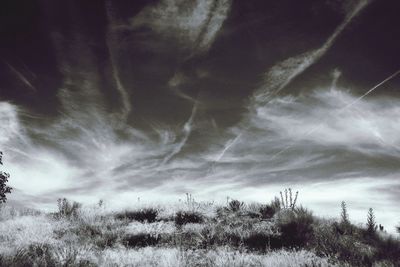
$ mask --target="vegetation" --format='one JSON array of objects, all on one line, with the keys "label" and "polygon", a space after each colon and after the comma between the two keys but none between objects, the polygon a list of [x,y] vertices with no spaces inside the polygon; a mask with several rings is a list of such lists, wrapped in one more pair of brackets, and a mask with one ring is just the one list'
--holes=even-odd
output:
[{"label": "vegetation", "polygon": [[144,209],[141,209],[137,211],[124,211],[126,212],[116,214],[116,218],[122,220],[137,221],[150,223],[155,222],[158,214],[157,210],[153,208],[148,208]]},{"label": "vegetation", "polygon": [[191,211],[179,211],[176,213],[175,220],[175,224],[178,226],[180,226],[191,223],[202,223],[203,221],[203,217],[200,213]]},{"label": "vegetation", "polygon": [[71,203],[65,198],[61,198],[57,200],[57,202],[58,212],[54,214],[56,218],[63,218],[70,219],[77,218],[78,216],[78,212],[81,207],[81,204],[77,202],[73,202]]},{"label": "vegetation", "polygon": [[[0,203],[4,203],[7,201],[7,197],[6,194],[10,194],[12,190],[12,188],[11,187],[7,185],[8,180],[10,176],[8,173],[1,171],[0,172]],[[3,154],[0,150],[0,165],[4,165],[3,164],[2,160]]]},{"label": "vegetation", "polygon": [[290,209],[294,210],[295,209],[298,195],[298,190],[295,195],[294,197],[291,188],[284,190],[284,195],[281,190],[280,194],[281,200],[280,204],[281,208],[286,209]]},{"label": "vegetation", "polygon": [[368,211],[367,220],[367,232],[371,235],[375,234],[375,233],[377,230],[378,226],[376,224],[375,220],[375,216],[372,208],[371,207]]},{"label": "vegetation", "polygon": [[400,266],[400,240],[378,230],[375,216],[371,208],[368,213],[367,222],[364,226],[356,226],[350,222],[346,204],[342,203],[341,219],[338,221],[321,219],[313,215],[311,211],[297,204],[297,194],[293,197],[289,189],[267,204],[246,204],[237,200],[230,200],[224,207],[208,203],[196,202],[191,195],[187,195],[187,201],[165,207],[147,207],[139,203],[137,207],[130,210],[118,211],[107,210],[103,203],[91,206],[84,206],[66,199],[59,199],[57,213],[47,214],[27,210],[20,212],[7,206],[0,214],[0,266],[245,266]]}]

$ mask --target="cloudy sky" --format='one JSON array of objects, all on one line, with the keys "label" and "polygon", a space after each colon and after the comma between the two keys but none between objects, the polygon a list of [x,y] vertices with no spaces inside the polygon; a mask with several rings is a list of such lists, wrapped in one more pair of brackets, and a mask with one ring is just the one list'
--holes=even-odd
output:
[{"label": "cloudy sky", "polygon": [[378,221],[392,227],[400,218],[396,204],[400,199],[400,74],[398,1],[338,0],[271,1],[209,0],[112,0],[94,1],[8,0],[2,2],[0,14],[0,148],[4,153],[4,169],[11,173],[10,185],[15,187],[9,201],[17,205],[52,207],[58,197],[67,197],[90,204],[101,198],[117,206],[130,204],[139,197],[145,201],[175,201],[190,191],[197,199],[222,200],[228,196],[250,201],[269,201],[284,188],[291,187],[300,191],[299,201],[322,215],[338,215],[340,201],[345,200],[354,219],[362,221],[369,207],[375,208]]}]

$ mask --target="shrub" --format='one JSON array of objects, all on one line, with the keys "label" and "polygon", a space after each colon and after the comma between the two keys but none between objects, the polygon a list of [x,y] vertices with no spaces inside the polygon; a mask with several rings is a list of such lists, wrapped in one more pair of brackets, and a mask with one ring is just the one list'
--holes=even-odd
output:
[{"label": "shrub", "polygon": [[155,246],[160,241],[160,237],[158,236],[154,236],[150,234],[140,233],[141,234],[128,235],[123,238],[122,243],[127,247],[138,247]]},{"label": "shrub", "polygon": [[[95,224],[95,225],[87,223],[81,221],[81,222],[73,225],[77,226],[69,229],[69,232],[77,236],[78,240],[83,243],[89,241],[93,244],[102,249],[109,247],[111,247],[118,242],[120,236],[122,231],[118,227],[118,225],[111,225],[106,222],[102,222],[101,224]],[[59,237],[57,238],[62,238],[66,233],[66,232],[62,230],[53,232]]]},{"label": "shrub", "polygon": [[94,242],[99,248],[104,249],[108,247],[112,247],[113,245],[117,243],[119,236],[117,232],[115,231],[109,231],[102,234],[96,238]]},{"label": "shrub", "polygon": [[122,213],[117,214],[115,218],[122,220],[126,220],[144,222],[146,221],[150,223],[155,222],[157,218],[158,214],[158,210],[153,208],[145,208],[147,209],[143,209],[136,211],[126,211]]},{"label": "shrub", "polygon": [[375,219],[375,216],[372,208],[371,207],[368,211],[367,220],[367,224],[366,222],[367,228],[367,233],[371,235],[374,235],[376,233],[377,227]]},{"label": "shrub", "polygon": [[198,235],[199,243],[199,247],[204,249],[205,248],[213,247],[218,245],[222,245],[231,244],[236,242],[236,238],[234,237],[233,236],[234,241],[230,242],[229,237],[231,237],[224,232],[225,228],[224,225],[217,223],[216,224],[212,223],[208,223],[200,232]]},{"label": "shrub", "polygon": [[66,247],[60,248],[54,247],[48,244],[32,244],[27,247],[21,248],[19,249],[13,254],[5,256],[0,254],[0,266],[20,267],[21,266],[63,266],[86,267],[91,267],[96,265],[87,260],[82,259],[78,256],[79,252],[77,248],[70,245]]},{"label": "shrub", "polygon": [[192,223],[202,223],[204,222],[204,218],[203,217],[200,213],[196,212],[180,211],[179,210],[176,214],[175,218],[175,223],[177,226],[181,226],[185,224]]},{"label": "shrub", "polygon": [[313,237],[313,227],[314,219],[312,213],[308,210],[302,207],[292,210],[284,210],[280,217],[281,217],[278,221],[278,226],[280,230],[281,234],[282,244],[287,247],[303,247],[309,244]]},{"label": "shrub", "polygon": [[243,215],[244,215],[252,219],[259,218],[261,218],[261,214],[260,210],[262,206],[263,205],[261,205],[257,203],[251,203],[247,205],[245,211]]},{"label": "shrub", "polygon": [[202,240],[198,233],[190,232],[186,232],[182,231],[184,232],[174,233],[176,234],[162,236],[162,240],[160,242],[163,244],[171,245],[172,244],[182,249],[192,249],[205,248],[209,246],[209,245],[206,240]]},{"label": "shrub", "polygon": [[[6,194],[10,194],[12,190],[12,188],[7,185],[8,180],[10,176],[8,173],[0,171],[0,203],[4,203],[7,201],[7,197]],[[3,165],[2,158],[3,154],[0,150],[0,165]]]},{"label": "shrub", "polygon": [[220,234],[219,244],[220,245],[228,244],[233,247],[239,247],[242,245],[243,241],[242,237],[236,232],[230,232],[226,233],[222,233]]},{"label": "shrub", "polygon": [[280,237],[278,236],[271,235],[264,233],[259,233],[255,232],[257,233],[250,233],[249,237],[245,237],[243,240],[243,244],[248,248],[251,250],[265,251],[267,249],[278,249],[282,247],[282,241]]},{"label": "shrub", "polygon": [[245,205],[243,204],[245,203],[238,200],[231,200],[228,204],[227,210],[231,211],[232,212],[237,212],[243,209]]},{"label": "shrub", "polygon": [[378,248],[377,249],[375,256],[376,261],[377,260],[383,260],[387,261],[392,262],[394,266],[400,266],[400,242],[392,237],[388,237],[388,238],[381,239],[374,245]]},{"label": "shrub", "polygon": [[44,244],[33,244],[26,248],[21,248],[16,251],[15,254],[5,257],[0,255],[0,266],[55,266],[56,264],[52,256],[49,245]]},{"label": "shrub", "polygon": [[70,231],[80,237],[88,238],[92,238],[98,236],[102,234],[102,232],[100,228],[100,226],[90,225],[92,224],[81,223],[83,224],[79,224],[77,228],[74,228]]},{"label": "shrub", "polygon": [[261,218],[264,219],[269,219],[273,217],[281,208],[280,209],[280,204],[279,199],[276,198],[275,200],[270,203],[272,204],[262,205],[259,209],[259,213],[261,214]]},{"label": "shrub", "polygon": [[337,231],[335,222],[331,224],[325,223],[314,227],[314,237],[312,242],[312,246],[318,255],[329,257],[331,257],[342,263],[347,263],[352,265],[350,266],[372,266],[373,260],[373,253],[370,246],[361,242],[358,235],[345,235]]},{"label": "shrub", "polygon": [[60,218],[75,219],[78,217],[79,213],[79,209],[80,209],[82,205],[80,203],[73,201],[75,202],[70,202],[65,198],[61,198],[57,200],[58,211],[56,214],[56,218]]}]

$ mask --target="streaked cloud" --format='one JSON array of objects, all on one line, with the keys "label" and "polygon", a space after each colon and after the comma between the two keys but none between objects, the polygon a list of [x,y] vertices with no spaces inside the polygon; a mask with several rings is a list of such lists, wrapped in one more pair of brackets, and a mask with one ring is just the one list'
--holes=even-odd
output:
[{"label": "streaked cloud", "polygon": [[207,51],[213,43],[225,20],[229,12],[231,4],[231,0],[197,0],[193,1],[177,0],[163,0],[152,6],[148,6],[132,19],[131,23],[132,27],[136,28],[142,26],[148,26],[159,34],[175,39],[181,45],[189,49],[194,53],[201,53]]},{"label": "streaked cloud", "polygon": [[[5,169],[12,174],[10,182],[18,193],[10,197],[19,200],[35,199],[36,203],[47,203],[64,196],[83,201],[95,201],[102,197],[118,203],[132,203],[139,195],[143,200],[152,199],[175,200],[182,193],[191,192],[204,199],[224,199],[228,196],[249,200],[269,201],[283,186],[295,186],[304,192],[304,203],[315,205],[322,199],[321,192],[329,196],[325,204],[333,206],[337,201],[349,199],[358,207],[366,194],[377,200],[379,194],[392,194],[398,186],[395,177],[400,173],[399,160],[400,136],[400,99],[385,97],[358,97],[352,88],[338,88],[339,70],[334,72],[331,86],[321,87],[318,83],[299,96],[278,94],[329,51],[338,37],[368,3],[368,1],[357,1],[347,12],[342,22],[321,46],[284,59],[265,72],[261,86],[247,103],[247,111],[241,114],[242,121],[228,129],[216,123],[216,119],[197,115],[199,102],[179,90],[191,79],[181,70],[173,70],[174,75],[165,86],[173,88],[178,96],[194,104],[187,120],[171,125],[146,120],[152,130],[145,131],[126,121],[133,109],[119,72],[118,63],[118,42],[114,30],[120,26],[110,13],[107,43],[110,54],[111,73],[115,87],[122,99],[121,107],[116,111],[107,107],[107,97],[101,89],[102,79],[96,71],[94,56],[83,40],[83,33],[74,36],[75,43],[70,43],[61,36],[56,46],[60,70],[64,79],[58,94],[60,103],[59,116],[38,121],[28,117],[34,115],[21,107],[7,102],[0,102],[0,149],[4,151]],[[229,13],[232,1],[224,0],[185,1],[181,0],[163,0],[145,8],[126,25],[130,30],[145,27],[172,42],[174,46],[188,50],[190,55],[204,53],[211,47]],[[207,69],[194,74],[199,79],[210,75]],[[380,198],[379,204],[390,203],[390,199]],[[345,192],[347,185],[353,189],[352,194]]]},{"label": "streaked cloud", "polygon": [[286,59],[278,63],[265,73],[263,86],[256,91],[253,97],[253,101],[257,104],[263,105],[264,104],[288,85],[297,77],[314,64],[330,49],[338,37],[357,15],[369,4],[369,0],[358,0],[356,4],[347,10],[347,13],[343,21],[322,45],[322,46],[317,49],[305,52],[305,53]]}]

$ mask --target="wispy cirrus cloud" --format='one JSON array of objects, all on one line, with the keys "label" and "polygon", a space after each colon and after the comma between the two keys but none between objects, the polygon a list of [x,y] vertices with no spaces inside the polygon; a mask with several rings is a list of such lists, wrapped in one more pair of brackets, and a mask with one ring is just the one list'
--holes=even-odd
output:
[{"label": "wispy cirrus cloud", "polygon": [[317,49],[306,52],[297,56],[286,59],[278,63],[266,72],[264,79],[264,85],[256,91],[253,97],[255,103],[262,105],[282,90],[288,85],[297,77],[314,64],[330,49],[338,37],[353,19],[369,4],[370,0],[359,0],[356,4],[347,10],[347,13],[343,21],[322,45],[322,46]]},{"label": "wispy cirrus cloud", "polygon": [[[394,199],[379,198],[378,194],[393,195],[398,187],[396,177],[400,172],[399,165],[400,99],[386,97],[361,99],[348,88],[338,87],[339,71],[335,73],[331,88],[316,84],[301,96],[282,96],[277,94],[322,57],[332,46],[339,35],[363,8],[367,6],[368,1],[357,1],[337,29],[320,47],[279,62],[265,73],[263,86],[257,90],[248,103],[248,112],[242,114],[243,121],[229,129],[216,125],[215,120],[196,115],[198,102],[178,90],[179,95],[195,104],[187,120],[175,126],[152,123],[153,131],[144,131],[124,120],[132,108],[119,75],[118,62],[111,62],[112,75],[118,91],[126,103],[121,102],[121,113],[114,113],[107,105],[107,97],[101,89],[102,79],[96,71],[94,56],[80,34],[69,43],[69,39],[60,37],[56,47],[60,69],[65,78],[58,94],[60,102],[59,116],[52,118],[31,119],[29,111],[8,102],[0,102],[0,149],[5,151],[5,167],[12,175],[11,184],[16,190],[10,199],[34,200],[36,204],[49,203],[63,196],[86,202],[105,198],[116,203],[132,203],[139,195],[145,200],[175,200],[185,192],[191,192],[204,199],[224,199],[228,196],[249,200],[267,201],[285,186],[297,186],[304,195],[301,200],[310,205],[332,207],[342,200],[350,199],[354,205],[362,206],[366,194],[384,206]],[[130,29],[148,26],[156,35],[167,36],[174,45],[178,44],[193,53],[203,53],[210,48],[229,12],[231,1],[196,1],[164,0],[146,8],[126,26]],[[118,61],[118,43],[113,31],[118,25],[109,13],[110,25],[107,38],[112,60]],[[170,82],[170,87],[180,87],[188,78],[176,70],[177,75]],[[319,192],[330,196],[324,200]],[[347,193],[347,187],[351,187],[352,193]],[[218,131],[209,130],[218,127]]]},{"label": "wispy cirrus cloud", "polygon": [[193,1],[175,0],[163,0],[154,5],[146,7],[136,16],[131,21],[132,27],[136,28],[142,26],[147,26],[159,34],[176,40],[181,45],[189,49],[194,53],[201,53],[206,51],[210,48],[228,15],[231,4],[231,0],[197,0]]},{"label": "wispy cirrus cloud", "polygon": [[[276,64],[265,73],[263,84],[253,94],[248,105],[249,111],[248,117],[253,116],[254,109],[267,105],[278,93],[290,84],[293,80],[318,61],[332,46],[338,37],[352,20],[369,4],[369,0],[359,0],[351,9],[347,10],[347,14],[342,22],[322,45],[318,48],[284,60]],[[246,132],[248,125],[241,130],[237,131],[238,133],[225,144],[218,157],[216,157],[216,161],[220,161],[231,147],[235,146],[238,141]]]}]

